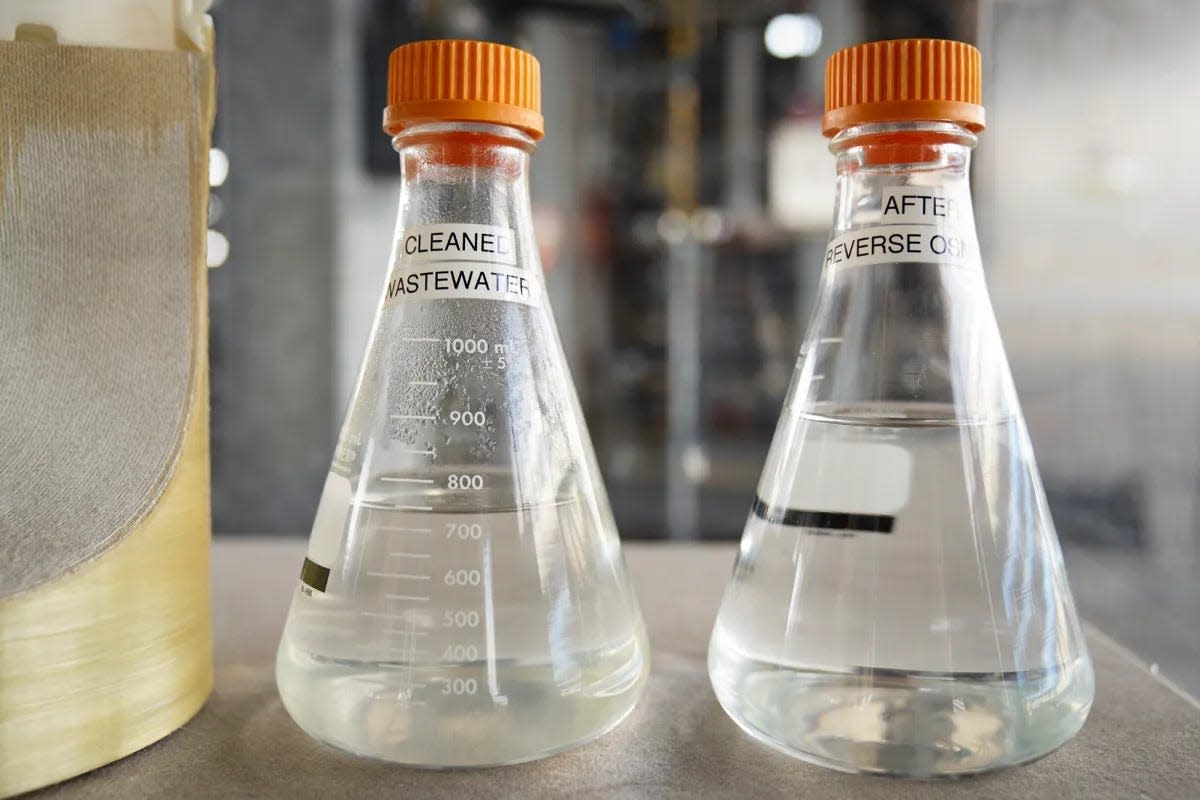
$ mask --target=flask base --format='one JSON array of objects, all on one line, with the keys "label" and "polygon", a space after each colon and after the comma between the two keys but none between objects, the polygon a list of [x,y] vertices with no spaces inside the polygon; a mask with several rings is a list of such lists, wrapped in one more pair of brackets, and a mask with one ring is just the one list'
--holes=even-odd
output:
[{"label": "flask base", "polygon": [[839,672],[796,669],[772,663],[724,655],[715,651],[710,654],[710,673],[716,695],[727,714],[752,737],[791,756],[835,770],[923,778],[961,776],[1013,766],[1040,758],[1064,744],[1081,729],[1094,697],[1091,664],[1084,656],[1071,664],[1050,669],[996,675],[920,673],[864,668]]},{"label": "flask base", "polygon": [[[609,652],[602,663],[593,662],[573,689],[558,684],[551,665],[497,662],[501,693],[492,694],[477,665],[410,667],[325,660],[287,646],[286,640],[277,660],[277,682],[284,707],[295,722],[313,738],[356,755],[412,767],[432,769],[493,767],[533,761],[587,744],[615,728],[631,713],[644,689],[648,668],[636,645]],[[458,692],[474,690],[469,697]]]}]

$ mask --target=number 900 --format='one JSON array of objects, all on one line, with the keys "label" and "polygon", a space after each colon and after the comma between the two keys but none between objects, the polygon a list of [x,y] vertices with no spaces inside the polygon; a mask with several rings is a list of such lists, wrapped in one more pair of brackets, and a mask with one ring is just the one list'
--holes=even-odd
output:
[{"label": "number 900", "polygon": [[452,425],[470,426],[481,427],[485,426],[487,421],[486,413],[482,410],[476,411],[462,411],[456,410],[450,412],[449,418]]}]

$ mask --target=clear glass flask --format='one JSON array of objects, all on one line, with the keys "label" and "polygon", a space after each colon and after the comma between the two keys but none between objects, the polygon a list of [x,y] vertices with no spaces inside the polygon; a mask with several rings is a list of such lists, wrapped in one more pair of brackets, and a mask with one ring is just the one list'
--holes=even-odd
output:
[{"label": "clear glass flask", "polygon": [[[753,736],[792,755],[837,769],[917,776],[957,775],[1017,764],[1041,756],[1067,741],[1082,727],[1093,698],[1093,674],[1063,568],[1061,554],[987,291],[976,240],[968,179],[969,157],[982,123],[982,110],[920,106],[901,114],[892,106],[854,109],[850,124],[827,126],[837,160],[835,230],[825,260],[815,317],[806,336],[710,644],[709,667],[714,690],[727,713]],[[852,67],[870,101],[870,75],[900,73],[899,58],[927,66],[973,63],[978,81],[978,51],[958,43],[903,40],[860,46]],[[955,77],[917,72],[910,85],[955,86]],[[826,81],[835,111],[844,99],[836,73]]]},{"label": "clear glass flask", "polygon": [[[287,711],[312,736],[355,753],[407,764],[437,767],[494,765],[532,760],[589,741],[620,723],[640,697],[648,672],[648,648],[640,611],[623,563],[618,536],[549,307],[531,225],[527,165],[542,123],[537,111],[536,60],[520,51],[487,43],[442,41],[408,44],[392,54],[387,125],[402,160],[402,188],[390,273],[320,505],[277,658],[277,684]],[[501,109],[494,92],[508,80],[514,87]],[[465,98],[473,89],[493,96]]]}]

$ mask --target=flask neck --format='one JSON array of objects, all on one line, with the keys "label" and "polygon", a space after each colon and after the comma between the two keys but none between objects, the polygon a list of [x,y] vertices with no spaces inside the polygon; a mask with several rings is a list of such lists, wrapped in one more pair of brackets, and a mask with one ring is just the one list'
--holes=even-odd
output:
[{"label": "flask neck", "polygon": [[396,251],[392,263],[405,254],[403,233],[414,229],[459,224],[497,227],[511,232],[516,248],[516,265],[528,269],[540,269],[533,233],[528,174],[530,157],[535,141],[515,127],[482,123],[432,122],[412,126],[393,137],[393,145],[400,156],[402,180],[396,231]]},{"label": "flask neck", "polygon": [[867,419],[885,418],[1000,422],[1017,414],[1017,405],[985,283],[974,224],[968,173],[974,135],[964,128],[948,123],[867,124],[841,132],[830,145],[838,160],[835,232],[826,250],[819,302],[802,351],[805,359],[792,395],[807,408],[835,409]]},{"label": "flask neck", "polygon": [[[970,154],[977,141],[975,134],[959,124],[944,122],[904,122],[900,123],[869,123],[845,129],[831,140],[830,148],[837,158],[837,178],[835,234],[870,225],[909,223],[951,225],[963,234],[975,234],[969,182]],[[896,199],[892,190],[902,188],[917,190]]]}]

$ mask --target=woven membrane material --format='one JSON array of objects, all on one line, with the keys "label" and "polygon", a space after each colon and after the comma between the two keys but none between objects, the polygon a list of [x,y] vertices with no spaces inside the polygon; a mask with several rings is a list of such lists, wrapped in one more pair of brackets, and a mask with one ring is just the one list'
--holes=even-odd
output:
[{"label": "woven membrane material", "polygon": [[188,416],[198,324],[193,255],[202,251],[203,211],[196,212],[197,193],[190,188],[194,172],[204,163],[202,122],[197,116],[203,79],[198,60],[182,52],[159,52],[4,42],[0,44],[0,302],[0,572],[0,598],[18,594],[81,566],[113,547],[150,510],[170,476]]}]

